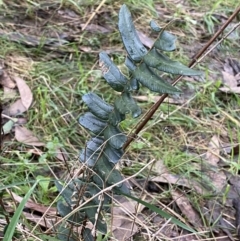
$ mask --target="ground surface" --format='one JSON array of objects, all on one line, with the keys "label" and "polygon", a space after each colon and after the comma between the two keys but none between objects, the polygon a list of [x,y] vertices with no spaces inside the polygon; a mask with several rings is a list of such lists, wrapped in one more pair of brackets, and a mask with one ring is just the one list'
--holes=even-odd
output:
[{"label": "ground surface", "polygon": [[[102,78],[98,63],[98,53],[105,50],[122,70],[125,54],[117,28],[118,12],[123,1],[28,1],[23,1],[0,1],[0,70],[2,125],[0,167],[0,235],[13,214],[15,209],[36,180],[45,179],[34,190],[18,222],[14,240],[54,240],[54,230],[44,233],[60,219],[56,214],[56,198],[58,194],[52,181],[56,179],[67,180],[72,175],[82,171],[82,167],[78,160],[79,150],[84,146],[89,134],[78,123],[78,117],[87,110],[80,98],[84,94],[92,90],[111,103],[117,94],[111,90]],[[238,175],[240,167],[239,147],[240,135],[239,105],[240,101],[240,62],[240,32],[239,27],[194,67],[205,73],[203,78],[186,77],[177,85],[183,92],[176,96],[170,96],[128,149],[120,168],[126,177],[134,176],[130,182],[134,195],[162,209],[196,231],[194,235],[141,205],[136,210],[136,203],[124,200],[118,200],[124,211],[129,209],[128,214],[117,211],[123,221],[113,220],[108,237],[117,240],[238,240],[235,221],[240,210],[239,204],[240,180]],[[125,2],[132,13],[136,27],[144,44],[149,47],[156,36],[151,33],[148,22],[153,18],[162,26],[175,19],[168,29],[178,37],[177,50],[169,56],[187,65],[196,54],[227,19],[238,6],[236,1],[166,1],[134,1],[129,0]],[[134,96],[145,113],[159,97],[144,88]],[[127,134],[138,121],[130,118],[121,125]],[[239,21],[239,16],[228,27],[224,34],[231,30]]]}]

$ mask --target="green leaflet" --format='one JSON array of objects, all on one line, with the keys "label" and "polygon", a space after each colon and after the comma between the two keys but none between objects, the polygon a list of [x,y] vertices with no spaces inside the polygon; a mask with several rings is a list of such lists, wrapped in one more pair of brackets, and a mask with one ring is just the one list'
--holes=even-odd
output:
[{"label": "green leaflet", "polygon": [[130,72],[133,72],[136,68],[136,66],[131,59],[127,56],[125,60],[125,64],[127,68],[128,68]]},{"label": "green leaflet", "polygon": [[[133,91],[139,90],[140,84],[139,86],[139,82],[134,78],[131,78],[126,89],[126,90],[130,92]],[[132,76],[132,72],[134,72],[137,67],[131,59],[127,56],[125,60],[125,64]]]},{"label": "green leaflet", "polygon": [[202,72],[191,69],[177,61],[174,61],[170,59],[166,56],[162,54],[154,48],[144,57],[144,59],[143,60],[145,64],[149,66],[157,69],[161,71],[167,72],[172,74],[187,75],[192,75],[190,76],[197,75],[201,75],[201,73]]},{"label": "green leaflet", "polygon": [[109,144],[111,146],[116,149],[118,149],[122,148],[124,144],[127,140],[127,138],[125,134],[123,134],[117,126],[113,126],[109,124],[104,131],[104,138]]},{"label": "green leaflet", "polygon": [[123,92],[121,96],[117,98],[116,99],[114,104],[116,109],[121,113],[123,114],[127,114],[131,112],[133,117],[133,118],[137,118],[140,114],[141,116],[141,109],[134,100],[129,92]]},{"label": "green leaflet", "polygon": [[102,149],[104,147],[103,142],[104,144],[104,139],[102,138],[97,137],[93,137],[89,142],[88,140],[86,147],[83,149],[82,150],[80,154],[80,160],[81,162],[86,164],[90,167],[94,166],[96,161],[98,159]]},{"label": "green leaflet", "polygon": [[118,28],[120,32],[122,39],[124,45],[127,51],[129,56],[133,61],[140,62],[145,54],[147,54],[147,50],[143,45],[141,42],[139,37],[134,26],[131,16],[131,14],[126,5],[124,3],[121,8],[119,13],[119,17]]},{"label": "green leaflet", "polygon": [[121,114],[120,112],[115,109],[114,110],[114,111],[110,113],[108,122],[110,125],[117,126],[121,121],[125,120],[125,114]]},{"label": "green leaflet", "polygon": [[113,107],[112,106],[108,104],[104,101],[97,95],[91,92],[84,95],[83,95],[82,99],[86,104],[91,112],[93,114],[97,117],[103,120],[108,120],[109,115],[113,109]]},{"label": "green leaflet", "polygon": [[135,91],[139,90],[140,86],[140,85],[137,79],[135,78],[131,78],[129,84],[128,90],[131,91]]},{"label": "green leaflet", "polygon": [[155,41],[154,45],[157,49],[165,51],[172,51],[176,49],[175,43],[176,39],[176,37],[170,33],[166,31],[164,31],[164,29],[159,27],[155,22],[156,21],[151,20],[150,25],[153,31],[158,32],[160,32],[160,34],[159,38]]},{"label": "green leaflet", "polygon": [[67,187],[63,189],[63,185],[56,180],[55,182],[55,186],[57,187],[58,192],[61,192],[61,195],[69,206],[71,206],[72,203],[71,198],[73,191],[74,190],[72,190],[68,187]]},{"label": "green leaflet", "polygon": [[122,149],[115,149],[108,144],[107,144],[104,149],[104,151],[103,149],[104,154],[108,160],[110,162],[114,164],[118,164],[116,163],[120,160],[124,153]]},{"label": "green leaflet", "polygon": [[[91,201],[87,203],[84,207],[86,207],[85,211],[88,218],[94,225],[95,223],[95,216],[97,212],[98,208],[98,205],[96,205]],[[96,225],[97,230],[103,233],[107,233],[107,226],[105,222],[104,223],[103,218],[101,214],[100,215],[99,213],[98,218]]]},{"label": "green leaflet", "polygon": [[[101,187],[103,184],[104,183],[107,187],[115,184],[123,180],[123,178],[118,170],[115,169],[115,165],[109,162],[105,156],[101,156],[101,158],[99,159],[94,167],[94,171],[96,171],[97,172],[99,176],[94,175],[94,182]],[[129,188],[128,188],[124,182],[122,183],[121,183],[115,187],[114,186],[114,190],[124,192],[122,193],[130,194]]]},{"label": "green leaflet", "polygon": [[57,228],[56,234],[57,232],[57,238],[62,241],[75,241],[79,238],[79,234],[75,232],[73,232],[72,227],[67,227],[67,226],[65,227],[62,223],[60,227],[59,225]]},{"label": "green leaflet", "polygon": [[[67,215],[73,211],[73,209],[68,204],[63,202],[64,201],[59,200],[57,203],[57,209],[60,215],[63,217],[67,216]],[[77,211],[67,219],[70,222],[77,226],[78,226],[82,225],[83,221],[85,218],[85,214],[86,213]]]},{"label": "green leaflet", "polygon": [[136,70],[133,75],[142,85],[146,87],[152,91],[160,93],[164,93],[173,94],[179,92],[179,90],[173,86],[163,80],[163,79],[156,75],[157,74],[144,63],[142,63]]},{"label": "green leaflet", "polygon": [[107,124],[103,122],[95,116],[90,112],[87,112],[79,118],[79,123],[85,128],[89,130],[95,134],[97,135],[101,135],[103,131],[107,125]]},{"label": "green leaflet", "polygon": [[96,240],[94,236],[93,238],[92,231],[92,230],[88,228],[85,227],[83,230],[83,240],[86,241],[95,241]]},{"label": "green leaflet", "polygon": [[99,55],[99,60],[103,75],[108,84],[115,90],[121,92],[123,91],[125,86],[127,83],[127,78],[122,74],[118,68],[112,61],[109,57],[106,52],[101,52]]}]

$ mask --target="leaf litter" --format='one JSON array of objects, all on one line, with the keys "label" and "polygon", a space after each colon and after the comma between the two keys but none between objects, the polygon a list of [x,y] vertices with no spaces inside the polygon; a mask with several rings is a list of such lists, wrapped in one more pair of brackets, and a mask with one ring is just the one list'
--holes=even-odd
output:
[{"label": "leaf litter", "polygon": [[21,100],[23,105],[26,109],[27,110],[29,109],[32,103],[33,99],[33,95],[31,90],[24,80],[21,78],[16,76],[15,78],[14,76],[14,79],[17,85],[19,93],[20,93]]},{"label": "leaf litter", "polygon": [[45,143],[41,142],[33,133],[33,132],[29,130],[25,127],[21,126],[16,126],[15,129],[15,136],[16,140],[24,144],[34,146],[45,146]]},{"label": "leaf litter", "polygon": [[227,59],[224,65],[224,71],[222,71],[223,81],[224,87],[222,87],[219,89],[223,92],[227,93],[231,93],[240,94],[240,64],[237,60],[228,58],[230,59]]},{"label": "leaf litter", "polygon": [[138,230],[138,227],[135,222],[136,221],[134,217],[132,216],[137,213],[136,212],[137,202],[132,200],[128,200],[128,199],[122,196],[117,196],[113,199],[119,204],[115,205],[112,209],[113,218],[112,219],[112,231],[114,235],[114,236],[117,240],[122,241],[126,240],[133,236]]}]

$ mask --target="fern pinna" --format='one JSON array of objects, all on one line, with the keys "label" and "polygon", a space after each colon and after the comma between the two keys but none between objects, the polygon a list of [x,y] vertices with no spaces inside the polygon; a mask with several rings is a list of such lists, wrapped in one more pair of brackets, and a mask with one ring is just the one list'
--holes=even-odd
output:
[{"label": "fern pinna", "polygon": [[[82,98],[85,103],[88,107],[89,111],[80,117],[79,122],[81,125],[92,133],[92,137],[87,143],[80,153],[80,162],[88,167],[86,173],[86,177],[73,180],[70,184],[65,187],[56,181],[56,185],[64,200],[58,201],[58,211],[62,217],[68,216],[67,221],[76,226],[85,225],[88,220],[94,225],[97,230],[103,233],[107,233],[107,226],[99,209],[108,211],[111,200],[108,195],[99,192],[105,188],[114,185],[113,190],[114,193],[131,193],[128,187],[124,182],[121,173],[115,167],[123,155],[123,147],[127,140],[127,136],[123,133],[119,127],[119,123],[124,120],[127,114],[131,113],[132,117],[135,118],[141,115],[141,110],[132,96],[133,92],[138,90],[141,85],[154,92],[161,93],[174,94],[180,92],[177,88],[171,85],[159,76],[159,71],[180,75],[200,75],[200,72],[191,69],[176,61],[170,59],[161,52],[175,50],[175,43],[176,37],[158,26],[154,21],[149,22],[152,30],[159,33],[159,36],[151,49],[145,48],[138,36],[132,20],[130,12],[125,4],[120,8],[118,26],[122,40],[127,53],[125,64],[129,71],[129,77],[125,76],[113,62],[106,52],[101,52],[99,56],[99,61],[103,76],[112,89],[121,93],[112,105],[107,103],[95,93],[87,93]],[[69,240],[74,240],[74,233],[70,227],[65,226],[61,226],[58,231],[59,233],[58,238],[65,241],[67,236]],[[89,228],[84,227],[82,230],[82,235],[85,240],[93,240],[93,234]],[[102,198],[98,198],[98,193],[101,193]],[[71,212],[75,214],[70,215]]]}]

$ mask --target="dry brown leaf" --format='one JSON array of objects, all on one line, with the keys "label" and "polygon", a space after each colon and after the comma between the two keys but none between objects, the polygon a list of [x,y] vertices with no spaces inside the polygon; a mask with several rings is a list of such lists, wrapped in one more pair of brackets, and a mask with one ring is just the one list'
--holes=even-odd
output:
[{"label": "dry brown leaf", "polygon": [[239,77],[239,73],[234,76],[233,74],[223,71],[222,71],[224,87],[222,87],[219,89],[223,92],[228,93],[233,93],[240,94],[240,87],[238,85]]},{"label": "dry brown leaf", "polygon": [[112,226],[112,231],[116,239],[117,240],[122,241],[126,240],[132,236],[133,234],[137,232],[138,228],[133,219],[129,217],[126,213],[132,214],[135,213],[135,207],[136,209],[137,202],[130,200],[129,200],[124,197],[118,197],[118,202],[122,205],[117,206],[114,206],[112,211],[113,215]]},{"label": "dry brown leaf", "polygon": [[26,219],[39,225],[42,227],[48,228],[52,228],[54,223],[56,223],[61,220],[61,218],[56,216],[55,214],[55,217],[43,217],[35,214],[24,212],[23,213]]},{"label": "dry brown leaf", "polygon": [[[111,32],[111,30],[96,24],[90,24],[84,29],[86,30],[93,33],[99,32],[102,33],[107,33]],[[80,25],[82,29],[85,25],[86,24],[80,24]]]},{"label": "dry brown leaf", "polygon": [[219,139],[217,135],[214,135],[211,139],[208,146],[208,152],[206,153],[206,157],[207,163],[213,166],[217,167],[219,165],[217,165],[220,159],[219,160],[220,152],[220,144]]},{"label": "dry brown leaf", "polygon": [[33,148],[35,149],[29,149],[28,148],[27,153],[31,153],[35,155],[39,156],[43,155],[44,152],[41,150],[35,147]]},{"label": "dry brown leaf", "polygon": [[214,135],[211,140],[208,147],[208,151],[205,158],[206,162],[205,164],[206,166],[203,171],[208,177],[211,181],[211,186],[212,184],[215,188],[217,192],[221,192],[225,186],[227,182],[226,180],[226,176],[223,171],[218,169],[218,165],[220,153],[220,145],[219,138],[215,135]]},{"label": "dry brown leaf", "polygon": [[5,71],[3,71],[1,76],[0,77],[0,84],[5,87],[12,89],[16,87],[16,84],[9,76]]},{"label": "dry brown leaf", "polygon": [[189,200],[184,193],[179,190],[173,190],[172,189],[171,194],[174,200],[180,209],[182,213],[186,218],[187,216],[188,221],[192,224],[197,228],[203,226],[203,224],[201,221],[200,215],[194,209],[191,204]]},{"label": "dry brown leaf", "polygon": [[230,87],[232,88],[228,87],[223,87],[219,88],[222,92],[227,93],[231,93],[240,94],[240,87],[236,86],[237,87]]},{"label": "dry brown leaf", "polygon": [[56,157],[61,161],[67,161],[68,159],[68,157],[65,150],[61,149],[57,149],[56,152]]},{"label": "dry brown leaf", "polygon": [[[50,207],[50,208],[41,204],[38,204],[34,202],[29,199],[26,203],[25,206],[25,208],[28,208],[32,210],[37,211],[43,214],[47,212],[48,215],[56,215],[57,211],[57,209],[53,207]],[[13,197],[16,202],[21,203],[23,199],[23,198],[13,192],[11,192],[11,196]]]},{"label": "dry brown leaf", "polygon": [[26,83],[22,78],[16,76],[15,78],[14,76],[14,79],[16,83],[21,97],[22,103],[26,109],[30,109],[28,108],[30,107],[33,100],[33,95],[29,87]]},{"label": "dry brown leaf", "polygon": [[11,105],[8,109],[4,110],[4,114],[5,113],[10,116],[16,116],[16,115],[24,113],[27,109],[26,108],[23,104],[21,99],[19,99]]},{"label": "dry brown leaf", "polygon": [[222,71],[223,79],[223,81],[225,85],[226,86],[230,87],[230,88],[238,86],[237,85],[237,81],[234,75],[227,73],[229,72]]},{"label": "dry brown leaf", "polygon": [[15,129],[15,136],[16,140],[20,142],[28,145],[37,146],[42,146],[46,145],[44,143],[39,141],[39,139],[29,130],[25,127],[21,126],[16,126]]},{"label": "dry brown leaf", "polygon": [[151,181],[156,182],[174,184],[180,186],[186,187],[190,189],[194,189],[197,193],[202,194],[207,193],[207,192],[199,183],[192,179],[188,179],[183,177],[179,175],[171,174],[168,169],[164,165],[162,160],[160,160],[155,163],[154,170],[154,171],[159,174],[155,177],[151,179]]}]

